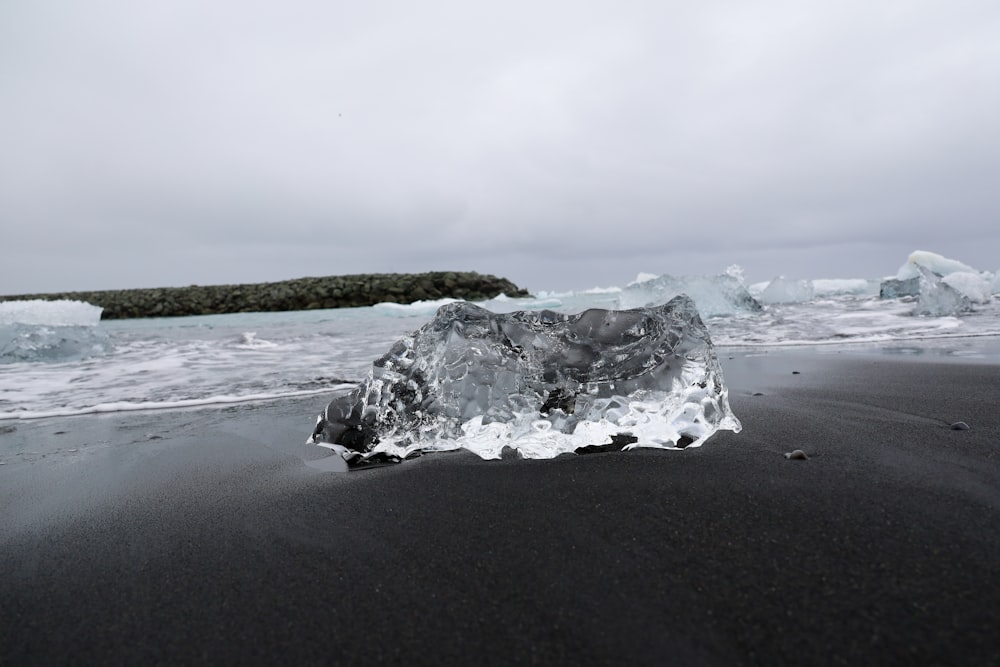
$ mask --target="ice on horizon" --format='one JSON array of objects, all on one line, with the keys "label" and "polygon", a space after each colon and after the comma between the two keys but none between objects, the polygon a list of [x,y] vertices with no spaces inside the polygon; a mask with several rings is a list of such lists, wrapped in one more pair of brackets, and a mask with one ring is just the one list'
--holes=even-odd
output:
[{"label": "ice on horizon", "polygon": [[111,349],[110,342],[98,328],[103,308],[85,302],[70,300],[20,300],[0,302],[0,364],[24,362],[61,362],[82,359],[105,353]]},{"label": "ice on horizon", "polygon": [[881,298],[898,298],[912,296],[917,298],[917,305],[913,312],[917,315],[935,317],[960,315],[973,311],[973,304],[986,304],[992,302],[992,295],[996,290],[997,276],[988,272],[981,272],[960,261],[944,257],[935,253],[917,250],[913,252],[897,272],[894,278],[886,279],[881,285],[880,294]]},{"label": "ice on horizon", "polygon": [[626,448],[636,446],[667,448],[699,446],[720,429],[739,431],[742,427],[728,404],[728,392],[709,334],[691,298],[679,296],[658,307],[617,311],[592,308],[574,316],[547,311],[492,312],[468,302],[447,303],[426,326],[396,342],[387,353],[373,363],[366,379],[350,393],[332,401],[318,419],[310,442],[328,445],[349,459],[377,454],[402,457],[416,451],[438,451],[465,448],[488,460],[498,458],[507,446],[528,458],[550,458],[586,447]]},{"label": "ice on horizon", "polygon": [[815,291],[812,281],[806,280],[793,280],[787,279],[782,275],[772,280],[757,298],[761,303],[768,304],[798,303],[814,299]]},{"label": "ice on horizon", "polygon": [[765,304],[762,294],[776,282],[780,285],[790,282],[801,284],[798,288],[789,291],[783,288],[780,293],[782,300],[772,303],[803,303],[818,298],[853,296],[858,297],[875,296],[879,295],[880,281],[875,279],[854,278],[850,279],[832,278],[790,281],[783,276],[779,276],[772,280],[752,284],[747,287],[749,293],[755,298]]},{"label": "ice on horizon", "polygon": [[925,316],[938,317],[958,315],[972,311],[972,304],[970,299],[927,268],[919,265],[919,292],[917,304],[913,314]]},{"label": "ice on horizon", "polygon": [[962,262],[928,251],[916,250],[910,254],[906,261],[900,267],[895,277],[899,280],[903,280],[921,277],[920,266],[926,269],[943,278],[952,273],[978,273],[977,270]]},{"label": "ice on horizon", "polygon": [[737,267],[731,267],[726,273],[706,276],[674,276],[667,274],[654,277],[649,274],[641,274],[620,293],[617,303],[620,309],[643,308],[666,303],[675,297],[684,294],[692,299],[703,317],[728,316],[746,313],[757,313],[762,311],[762,306],[748,291],[743,282],[741,270]]},{"label": "ice on horizon", "polygon": [[992,300],[992,289],[991,280],[979,273],[955,272],[942,277],[942,281],[965,296],[973,303],[983,304],[988,303]]},{"label": "ice on horizon", "polygon": [[0,301],[0,325],[24,324],[29,325],[69,326],[98,326],[103,308],[82,301],[68,300],[45,300],[35,299],[30,300]]},{"label": "ice on horizon", "polygon": [[985,271],[980,271],[960,261],[944,257],[935,253],[917,250],[913,252],[897,272],[896,279],[902,281],[922,278],[926,269],[974,303],[988,303],[997,290],[998,276]]}]

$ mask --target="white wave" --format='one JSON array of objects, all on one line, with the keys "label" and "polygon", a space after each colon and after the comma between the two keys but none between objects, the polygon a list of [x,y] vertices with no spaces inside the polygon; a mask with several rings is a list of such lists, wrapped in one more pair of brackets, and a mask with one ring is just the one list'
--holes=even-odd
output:
[{"label": "white wave", "polygon": [[994,305],[986,306],[973,317],[913,317],[913,301],[896,300],[884,301],[868,297],[843,296],[809,302],[770,306],[764,315],[753,318],[712,319],[708,323],[716,347],[741,348],[835,345],[966,338],[972,336],[1000,336],[1000,309]]},{"label": "white wave", "polygon": [[[69,415],[120,409],[167,409],[236,401],[268,400],[273,397],[338,391],[336,378],[362,378],[373,360],[385,354],[394,341],[413,330],[436,311],[437,303],[410,318],[373,307],[279,313],[245,313],[185,318],[101,321],[100,325],[60,329],[53,325],[11,325],[29,329],[34,338],[18,338],[16,354],[0,365],[0,416],[6,418]],[[810,302],[770,306],[761,314],[705,319],[714,344],[725,349],[899,343],[910,341],[944,341],[936,347],[949,348],[947,341],[976,340],[1000,336],[1000,300],[993,298],[961,317],[913,317],[914,299],[879,300],[864,293],[848,294],[848,290],[861,290],[863,281],[830,281],[829,289],[816,280],[816,297]],[[540,298],[499,300],[483,303],[491,311],[553,309],[576,313],[591,308],[614,308],[616,293],[537,293]],[[71,356],[38,355],[41,329],[52,330],[51,338],[71,341],[79,349]],[[91,309],[86,317],[94,324],[98,315]],[[1000,293],[1000,280],[990,285]],[[22,363],[30,359],[48,363]]]},{"label": "white wave", "polygon": [[319,389],[261,393],[242,395],[220,395],[201,398],[183,399],[168,401],[119,401],[86,406],[56,408],[49,410],[16,410],[0,412],[0,421],[9,420],[25,420],[109,413],[140,411],[167,410],[256,402],[264,402],[281,399],[320,394],[325,394],[350,388],[355,385],[344,384]]},{"label": "white wave", "polygon": [[234,345],[235,348],[252,350],[269,349],[279,348],[279,344],[266,340],[257,338],[257,332],[243,332]]}]

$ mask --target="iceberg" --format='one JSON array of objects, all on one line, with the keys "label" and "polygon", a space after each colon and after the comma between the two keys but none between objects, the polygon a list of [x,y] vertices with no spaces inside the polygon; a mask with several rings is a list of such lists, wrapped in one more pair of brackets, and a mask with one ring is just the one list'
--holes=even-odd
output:
[{"label": "iceberg", "polygon": [[30,300],[0,301],[0,325],[22,324],[27,325],[74,326],[98,326],[103,308],[82,301],[66,300],[48,300],[32,299]]},{"label": "iceberg", "polygon": [[920,294],[920,276],[902,280],[894,278],[888,278],[881,282],[878,296],[882,299],[892,299],[916,296]]},{"label": "iceberg", "polygon": [[758,298],[760,302],[767,304],[798,303],[809,301],[815,297],[815,290],[811,281],[805,280],[788,280],[783,275],[773,279],[761,293]]},{"label": "iceberg", "polygon": [[972,311],[971,300],[928,269],[920,266],[920,288],[917,306],[913,314],[933,317],[952,316],[958,315]]},{"label": "iceberg", "polygon": [[681,295],[658,307],[626,310],[591,309],[571,316],[547,310],[498,314],[464,301],[443,305],[428,324],[396,342],[386,354],[374,362],[365,380],[349,393],[333,400],[318,418],[309,442],[335,450],[352,466],[398,461],[420,452],[467,449],[486,459],[500,458],[506,447],[528,458],[551,458],[561,454],[646,447],[673,448],[698,447],[719,429],[741,431],[741,424],[730,408],[722,371],[706,328],[691,298]]},{"label": "iceberg", "polygon": [[85,302],[68,300],[17,300],[0,302],[0,364],[27,362],[61,362],[77,360],[107,353],[112,347],[108,338],[98,327],[103,308]]},{"label": "iceberg", "polygon": [[910,254],[907,260],[900,268],[895,277],[899,280],[904,280],[912,278],[919,278],[921,274],[920,269],[921,267],[930,271],[939,276],[943,277],[955,272],[965,272],[978,273],[975,269],[959,261],[947,258],[932,252],[917,250]]},{"label": "iceberg", "polygon": [[992,287],[988,277],[977,272],[953,272],[943,277],[942,281],[967,297],[971,302],[981,304],[989,303],[992,299]]},{"label": "iceberg", "polygon": [[[964,263],[925,251],[914,251],[900,268],[895,277],[885,279],[880,285],[880,298],[886,299],[913,296],[919,297],[921,304],[915,312],[925,315],[937,312],[955,314],[970,311],[973,303],[985,304],[991,301],[994,286],[991,282],[992,276],[987,272],[980,272]],[[957,299],[951,292],[955,292],[965,299]],[[943,283],[950,291],[942,288]]]},{"label": "iceberg", "polygon": [[726,273],[712,276],[674,276],[665,274],[650,279],[647,274],[639,274],[642,279],[629,284],[621,293],[618,299],[618,308],[625,309],[649,307],[664,303],[681,294],[687,294],[695,303],[702,317],[727,316],[745,313],[757,313],[763,310],[762,306],[747,290],[737,267],[731,267]]}]

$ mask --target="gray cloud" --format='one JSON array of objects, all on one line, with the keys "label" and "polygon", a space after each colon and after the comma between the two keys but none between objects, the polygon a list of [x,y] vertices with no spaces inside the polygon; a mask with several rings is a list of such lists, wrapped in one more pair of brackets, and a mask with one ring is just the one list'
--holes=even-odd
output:
[{"label": "gray cloud", "polygon": [[890,274],[913,248],[936,250],[988,270],[1000,267],[996,185],[1000,171],[1000,6],[984,1],[941,2],[702,3],[509,3],[489,9],[459,2],[403,3],[240,2],[139,4],[117,0],[59,5],[13,0],[0,6],[0,213],[5,234],[0,251],[0,292],[269,280],[312,274],[461,268],[500,273],[538,290],[625,283],[638,271],[715,272],[736,261],[756,280],[780,273],[806,277]]}]

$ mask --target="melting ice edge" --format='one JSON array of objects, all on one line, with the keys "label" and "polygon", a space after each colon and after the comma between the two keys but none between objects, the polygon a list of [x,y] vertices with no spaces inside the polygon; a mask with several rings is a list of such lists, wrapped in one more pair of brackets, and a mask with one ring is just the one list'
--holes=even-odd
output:
[{"label": "melting ice edge", "polygon": [[346,395],[334,399],[319,417],[309,442],[336,449],[352,467],[399,460],[423,452],[467,449],[486,459],[498,459],[506,446],[529,458],[551,458],[565,453],[637,447],[679,448],[699,446],[718,430],[741,431],[741,424],[731,410],[721,368],[707,330],[692,299],[682,294],[660,306],[625,310],[591,309],[571,316],[547,310],[497,314],[465,301],[443,305],[425,326],[396,342],[386,354],[374,361],[366,379]]}]

